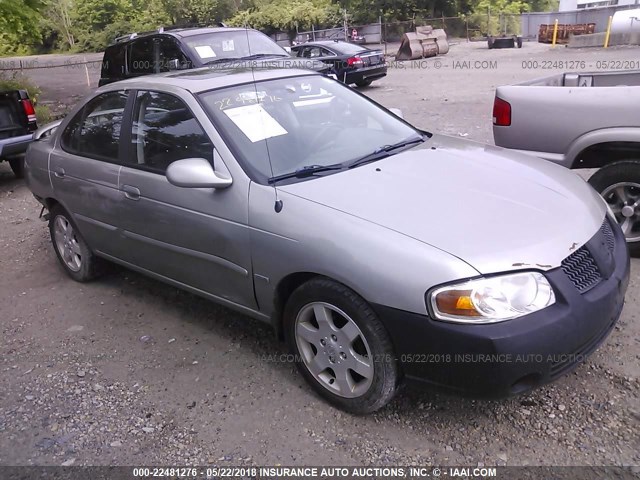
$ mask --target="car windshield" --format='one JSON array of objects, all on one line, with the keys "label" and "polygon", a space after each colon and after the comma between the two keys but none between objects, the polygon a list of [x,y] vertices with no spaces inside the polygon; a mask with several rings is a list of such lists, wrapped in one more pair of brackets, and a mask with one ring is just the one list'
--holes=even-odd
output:
[{"label": "car windshield", "polygon": [[271,179],[297,171],[341,164],[347,167],[360,159],[410,139],[414,139],[422,134],[363,96],[336,81],[319,75],[286,78],[236,86],[202,93],[200,97],[214,123],[250,175],[262,184]]},{"label": "car windshield", "polygon": [[290,56],[285,50],[268,37],[260,32],[253,30],[226,30],[219,32],[213,32],[186,37],[185,42],[193,50],[203,63],[210,63],[218,60],[231,59],[240,59],[259,55],[264,56]]}]

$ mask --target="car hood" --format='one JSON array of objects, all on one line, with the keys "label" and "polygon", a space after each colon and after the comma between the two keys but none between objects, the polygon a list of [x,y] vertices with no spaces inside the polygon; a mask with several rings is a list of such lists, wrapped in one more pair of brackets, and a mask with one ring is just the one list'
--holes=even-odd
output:
[{"label": "car hood", "polygon": [[545,270],[558,267],[563,259],[589,240],[601,226],[607,209],[596,192],[586,182],[573,172],[543,160],[499,148],[445,136],[435,135],[420,146],[376,162],[343,172],[294,184],[279,186],[280,190],[393,230],[445,251],[465,261],[481,273],[489,273],[529,268]]}]

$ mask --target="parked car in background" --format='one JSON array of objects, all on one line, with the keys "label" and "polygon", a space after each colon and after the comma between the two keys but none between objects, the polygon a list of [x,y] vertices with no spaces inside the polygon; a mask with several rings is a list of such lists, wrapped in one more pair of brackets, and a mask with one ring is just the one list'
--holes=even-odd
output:
[{"label": "parked car in background", "polygon": [[292,53],[299,58],[317,60],[321,61],[330,66],[337,79],[348,85],[355,84],[360,87],[369,86],[374,81],[387,76],[387,66],[383,52],[372,50],[364,46],[342,41],[323,41],[309,42],[292,47]]},{"label": "parked car in background", "polygon": [[257,68],[306,68],[323,73],[328,73],[330,68],[318,61],[293,61],[289,53],[270,38],[262,33],[253,29],[235,28],[221,26],[201,28],[162,28],[152,32],[134,33],[120,37],[111,45],[106,48],[101,71],[100,86],[117,81],[149,74],[203,67],[218,68],[241,67],[249,66]]},{"label": "parked car in background", "polygon": [[559,74],[514,85],[497,87],[493,113],[493,132],[496,145],[535,155],[571,169],[600,168],[588,181],[606,200],[625,234],[630,251],[635,256],[640,255],[640,112],[640,71],[622,71],[618,72],[574,73]]},{"label": "parked car in background", "polygon": [[23,155],[32,140],[33,133],[37,128],[37,121],[34,107],[25,90],[12,90],[10,91],[0,91],[0,162],[8,161],[16,177],[22,179],[24,172],[24,162]]},{"label": "parked car in background", "polygon": [[101,261],[108,260],[215,301],[270,324],[286,340],[303,376],[317,392],[335,405],[355,413],[370,413],[388,403],[403,380],[422,381],[478,396],[498,397],[518,394],[559,378],[594,351],[613,329],[622,309],[631,266],[623,236],[601,197],[586,183],[564,168],[490,146],[421,131],[364,96],[323,75],[301,70],[197,70],[142,77],[101,87],[78,105],[54,131],[31,144],[26,159],[27,185],[47,210],[53,250],[69,277],[84,282],[98,274]]}]

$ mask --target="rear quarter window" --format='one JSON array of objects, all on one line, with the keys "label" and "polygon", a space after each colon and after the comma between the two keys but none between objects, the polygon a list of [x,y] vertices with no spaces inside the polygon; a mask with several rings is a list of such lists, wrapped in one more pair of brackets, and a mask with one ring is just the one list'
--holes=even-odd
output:
[{"label": "rear quarter window", "polygon": [[103,59],[101,76],[104,78],[117,78],[122,77],[125,73],[125,45],[115,46],[106,49]]}]

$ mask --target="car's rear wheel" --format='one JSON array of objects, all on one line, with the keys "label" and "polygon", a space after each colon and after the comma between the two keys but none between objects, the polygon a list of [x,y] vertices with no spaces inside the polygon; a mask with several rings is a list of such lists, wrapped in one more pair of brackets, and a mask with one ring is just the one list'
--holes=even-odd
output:
[{"label": "car's rear wheel", "polygon": [[16,158],[9,159],[9,163],[12,170],[15,176],[15,177],[20,179],[24,177],[24,157],[20,157]]},{"label": "car's rear wheel", "polygon": [[86,282],[96,277],[99,272],[102,265],[102,260],[98,258],[93,254],[78,230],[70,215],[60,206],[56,205],[50,211],[49,227],[52,243],[57,256],[61,264],[68,275],[75,280],[81,282]]},{"label": "car's rear wheel", "polygon": [[359,87],[367,87],[371,85],[373,81],[371,80],[365,80],[357,82],[356,81],[356,85]]},{"label": "car's rear wheel", "polygon": [[356,414],[365,414],[378,410],[389,402],[395,394],[400,377],[398,365],[388,333],[367,302],[347,287],[326,278],[316,278],[304,284],[294,291],[287,303],[285,310],[285,335],[289,346],[296,359],[296,363],[303,376],[319,394],[337,407]]},{"label": "car's rear wheel", "polygon": [[600,169],[589,179],[589,183],[600,193],[611,208],[625,236],[631,255],[640,257],[640,160],[627,160],[613,163]]}]

